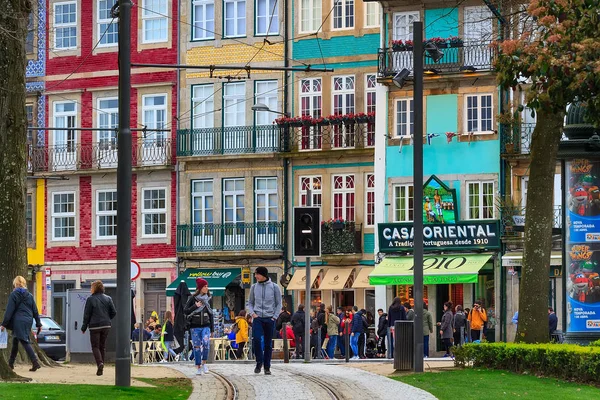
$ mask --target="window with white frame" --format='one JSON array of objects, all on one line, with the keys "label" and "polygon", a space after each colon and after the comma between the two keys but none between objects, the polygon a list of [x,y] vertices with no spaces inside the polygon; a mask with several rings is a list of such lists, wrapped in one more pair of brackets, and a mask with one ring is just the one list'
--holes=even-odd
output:
[{"label": "window with white frame", "polygon": [[332,209],[332,214],[334,219],[342,219],[346,221],[355,221],[355,182],[354,175],[334,175],[332,178],[333,183],[332,188],[332,196],[333,200]]},{"label": "window with white frame", "polygon": [[[365,95],[365,109],[366,113],[374,113],[376,110],[376,87],[377,83],[375,74],[366,74]],[[372,4],[371,2],[366,4]]]},{"label": "window with white frame", "polygon": [[224,84],[223,93],[223,105],[224,125],[225,127],[238,126],[244,126],[246,113],[245,107],[246,103],[245,96],[245,82],[236,82],[234,83],[228,83]]},{"label": "window with white frame", "polygon": [[207,84],[203,85],[196,85],[192,87],[192,105],[193,129],[212,128],[214,125],[214,117],[213,113],[214,109],[214,88],[213,84]]},{"label": "window with white frame", "polygon": [[255,10],[256,18],[255,24],[256,35],[277,35],[279,32],[278,5],[278,0],[256,0]]},{"label": "window with white frame", "polygon": [[[166,132],[156,130],[163,129],[166,123],[167,113],[167,94],[154,94],[152,95],[146,95],[142,96],[142,103],[143,125],[149,129],[145,136],[144,141],[145,145],[163,147],[166,136]],[[150,130],[154,128],[154,132]]]},{"label": "window with white frame", "polygon": [[54,4],[54,48],[58,50],[73,49],[77,47],[77,2],[62,2]]},{"label": "window with white frame", "polygon": [[300,0],[300,32],[315,32],[321,26],[322,22],[322,0]]},{"label": "window with white frame", "polygon": [[493,132],[493,119],[492,94],[478,94],[476,95],[467,95],[465,98],[465,123],[466,131],[470,133],[472,132],[477,133],[489,133]]},{"label": "window with white frame", "polygon": [[355,76],[339,76],[337,77],[333,77],[333,114],[342,114],[354,113],[355,109]]},{"label": "window with white frame", "polygon": [[205,180],[192,181],[192,220],[193,224],[209,224],[214,222],[214,204],[213,181],[209,179]]},{"label": "window with white frame", "polygon": [[410,12],[401,12],[393,14],[393,40],[413,40],[413,22],[420,21],[420,15],[418,11],[412,11]]},{"label": "window with white frame", "polygon": [[403,137],[409,137],[413,135],[414,129],[414,118],[413,99],[400,99],[396,101],[396,136]]},{"label": "window with white frame", "polygon": [[413,221],[414,206],[414,202],[413,185],[405,184],[401,185],[396,185],[393,187],[394,203],[394,222],[409,222]]},{"label": "window with white frame", "polygon": [[354,27],[354,15],[355,9],[354,4],[354,0],[335,0],[333,7],[333,29],[348,29]]},{"label": "window with white frame", "polygon": [[52,211],[51,215],[52,223],[52,239],[56,241],[67,240],[75,240],[75,220],[76,216],[75,211],[75,192],[57,192],[52,194]]},{"label": "window with white frame", "polygon": [[103,98],[98,100],[98,128],[102,129],[98,133],[99,149],[101,150],[116,149],[117,142],[115,128],[118,128],[118,98]]},{"label": "window with white frame", "polygon": [[375,2],[369,2],[365,4],[365,11],[366,15],[365,20],[365,27],[378,27],[380,24],[380,7],[379,3]]},{"label": "window with white frame", "polygon": [[[271,81],[255,81],[255,104],[264,104],[271,110],[277,110],[278,106],[278,83],[275,79]],[[277,114],[266,111],[257,111],[255,114],[255,121],[256,125],[267,125],[272,124],[277,115]]]},{"label": "window with white frame", "polygon": [[261,223],[277,222],[278,216],[278,204],[277,181],[276,177],[259,177],[255,179],[255,212],[256,222]]},{"label": "window with white frame", "polygon": [[167,227],[167,212],[166,189],[162,188],[154,188],[150,189],[143,189],[142,209],[143,231],[142,237],[166,237]]},{"label": "window with white frame", "polygon": [[192,25],[193,23],[192,32],[192,40],[199,40],[214,39],[215,23],[215,7],[214,0],[193,0]]},{"label": "window with white frame", "polygon": [[56,130],[53,135],[55,149],[59,154],[68,153],[72,153],[76,151],[77,139],[76,131],[68,128],[75,128],[77,124],[77,108],[75,102],[54,102],[54,126],[58,128],[66,128],[63,130]]},{"label": "window with white frame", "polygon": [[366,212],[365,216],[366,226],[375,226],[375,174],[366,174]]},{"label": "window with white frame", "polygon": [[231,179],[223,179],[223,200],[224,222],[227,223],[245,223],[245,197],[244,178],[235,178]]},{"label": "window with white frame", "polygon": [[115,239],[117,234],[116,227],[117,229],[117,192],[114,190],[99,190],[97,193],[96,220],[96,225],[97,239]]},{"label": "window with white frame", "polygon": [[112,46],[118,44],[118,19],[111,16],[111,9],[115,3],[113,0],[98,0],[97,14],[98,22],[97,20],[98,32],[97,30],[99,46]]},{"label": "window with white frame", "polygon": [[301,176],[300,179],[300,206],[307,206],[307,198],[308,190],[312,191],[311,192],[312,202],[311,206],[320,207],[322,203],[322,176]]},{"label": "window with white frame", "polygon": [[167,41],[168,19],[168,0],[142,0],[142,20],[143,42],[146,43],[154,43],[165,42]]},{"label": "window with white frame", "polygon": [[224,37],[241,37],[246,35],[246,0],[224,0]]},{"label": "window with white frame", "polygon": [[482,219],[494,219],[494,181],[479,181],[477,182],[467,182],[467,219],[473,219],[477,220]]},{"label": "window with white frame", "polygon": [[322,83],[321,78],[310,78],[308,79],[302,79],[300,83],[300,110],[302,116],[311,116],[314,118],[320,118],[322,113]]}]

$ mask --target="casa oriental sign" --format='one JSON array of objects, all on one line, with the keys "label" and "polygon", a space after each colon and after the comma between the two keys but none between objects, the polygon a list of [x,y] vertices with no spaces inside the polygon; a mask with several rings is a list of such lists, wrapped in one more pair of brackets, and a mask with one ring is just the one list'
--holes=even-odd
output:
[{"label": "casa oriental sign", "polygon": [[[453,224],[428,224],[423,227],[423,239],[424,250],[477,250],[500,249],[500,236],[498,220],[488,222],[457,222]],[[412,223],[390,223],[386,224],[378,224],[379,246],[379,251],[384,253],[407,252],[412,252],[414,245],[414,228]]]}]

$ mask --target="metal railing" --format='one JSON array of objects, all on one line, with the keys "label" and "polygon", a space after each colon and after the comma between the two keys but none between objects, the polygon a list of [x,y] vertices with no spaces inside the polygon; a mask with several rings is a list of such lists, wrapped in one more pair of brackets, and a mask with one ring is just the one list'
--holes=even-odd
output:
[{"label": "metal railing", "polygon": [[178,156],[202,156],[228,154],[270,153],[279,151],[279,130],[277,125],[258,125],[254,126],[241,126],[178,130],[178,136],[177,153]]},{"label": "metal railing", "polygon": [[[28,145],[28,172],[50,172],[88,170],[116,168],[118,163],[117,143],[96,142],[87,144],[76,143],[63,145],[54,145],[39,147]],[[172,144],[171,139],[154,139],[152,140],[144,140],[134,145],[132,150],[133,162],[133,167],[139,167],[157,165],[172,165]]]},{"label": "metal railing", "polygon": [[349,121],[333,124],[292,126],[284,126],[280,127],[282,134],[281,152],[288,152],[317,151],[326,150],[336,150],[366,148],[372,148],[375,144],[375,121],[359,122],[350,119]]},{"label": "metal railing", "polygon": [[[516,206],[506,206],[500,208],[501,218],[501,228],[503,237],[510,237],[514,238],[518,237],[522,238],[526,215],[526,207]],[[553,206],[553,220],[552,227],[556,229],[560,229],[563,227],[562,212],[562,206]]]},{"label": "metal railing", "polygon": [[[439,48],[444,54],[440,61],[435,63],[430,59],[425,57],[424,64],[424,68],[433,68],[442,73],[469,71],[471,72],[480,71],[489,71],[493,69],[493,65],[497,52],[495,48],[491,47],[491,41],[482,41],[478,42],[466,42],[460,47],[455,47]],[[378,51],[378,73],[380,77],[392,75],[406,68],[412,73],[413,69],[413,50],[395,50],[392,48],[385,48]]]},{"label": "metal railing", "polygon": [[177,252],[226,251],[263,250],[282,250],[285,237],[284,222],[260,222],[256,223],[194,224],[177,225]]},{"label": "metal railing", "polygon": [[336,223],[323,223],[321,226],[321,238],[322,254],[353,254],[362,253],[362,224],[357,224],[353,222],[345,222],[336,225]]},{"label": "metal railing", "polygon": [[521,123],[517,124],[501,124],[501,154],[510,155],[525,155],[530,153],[530,148],[533,131],[536,125],[535,123]]}]

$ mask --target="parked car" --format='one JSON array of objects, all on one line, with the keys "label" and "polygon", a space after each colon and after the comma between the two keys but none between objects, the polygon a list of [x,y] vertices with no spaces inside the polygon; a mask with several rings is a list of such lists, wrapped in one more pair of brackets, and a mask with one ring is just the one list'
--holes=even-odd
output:
[{"label": "parked car", "polygon": [[37,330],[34,320],[32,327],[33,331],[39,346],[46,354],[50,358],[56,361],[66,358],[66,334],[63,328],[55,321],[50,317],[41,315],[40,318],[42,324],[42,328],[40,334],[36,336]]}]

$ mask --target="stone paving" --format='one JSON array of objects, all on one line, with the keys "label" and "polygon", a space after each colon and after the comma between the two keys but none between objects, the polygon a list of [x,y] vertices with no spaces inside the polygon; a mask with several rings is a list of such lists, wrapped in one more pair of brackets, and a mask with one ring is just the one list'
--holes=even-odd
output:
[{"label": "stone paving", "polygon": [[[435,399],[434,396],[422,390],[374,373],[340,365],[330,365],[322,363],[301,364],[303,363],[285,364],[278,363],[271,366],[272,375],[254,374],[254,364],[212,364],[208,366],[210,370],[221,374],[234,384],[238,392],[238,400],[263,399],[308,400],[316,399],[321,400],[331,398],[328,393],[314,378],[334,392],[341,399],[349,400],[358,399],[395,399],[426,400]],[[212,373],[202,376],[195,376],[195,367],[191,364],[162,364],[177,370],[192,379],[194,389],[190,399],[226,399],[226,389],[221,381]]]}]

